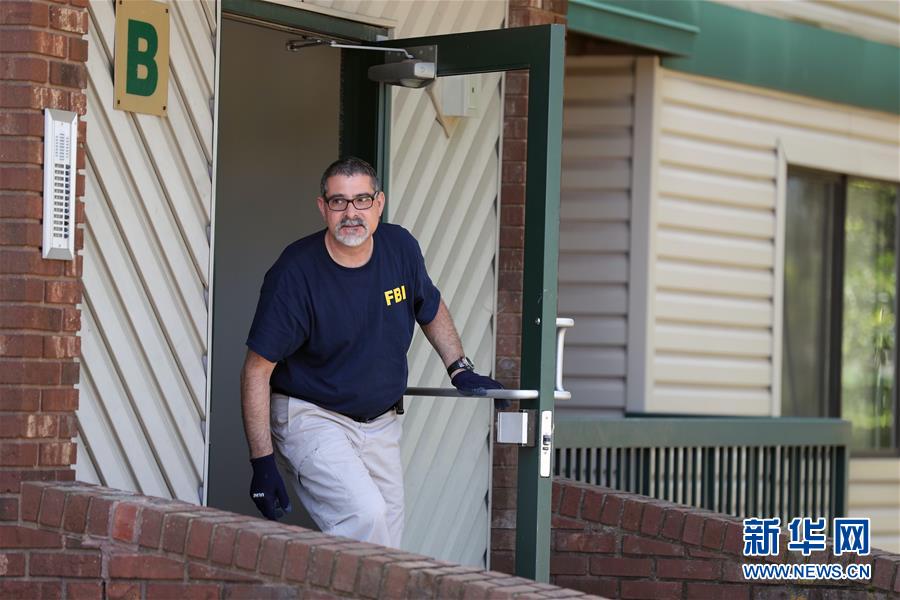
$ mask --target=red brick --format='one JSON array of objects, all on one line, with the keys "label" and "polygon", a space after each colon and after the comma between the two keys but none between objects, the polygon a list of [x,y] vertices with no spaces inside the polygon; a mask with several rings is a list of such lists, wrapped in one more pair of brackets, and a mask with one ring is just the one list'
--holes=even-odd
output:
[{"label": "red brick", "polygon": [[182,579],[184,575],[184,565],[180,561],[164,557],[145,554],[121,554],[110,556],[108,565],[109,577],[124,579]]},{"label": "red brick", "polygon": [[741,555],[743,548],[743,526],[739,523],[729,523],[726,528],[723,547],[723,551],[730,554]]},{"label": "red brick", "polygon": [[[69,38],[68,56],[69,60],[81,62],[86,62],[88,57],[88,44],[86,40],[75,38]],[[83,139],[83,137],[79,131],[79,138]]]},{"label": "red brick", "polygon": [[337,591],[345,592],[349,593],[354,591],[356,579],[360,564],[360,557],[351,553],[344,552],[338,555],[335,561],[334,572],[332,580],[332,588]]},{"label": "red brick", "polygon": [[[565,516],[577,517],[578,515],[581,502],[582,490],[575,486],[570,486],[563,487],[563,493],[559,513]],[[506,315],[502,315],[501,318],[509,316]]]},{"label": "red brick", "polygon": [[78,389],[46,389],[41,392],[41,409],[45,411],[75,411],[78,407]]},{"label": "red brick", "polygon": [[43,340],[41,336],[33,335],[0,335],[0,356],[9,357],[32,358],[40,358],[43,353]]},{"label": "red brick", "polygon": [[84,532],[87,522],[90,500],[90,496],[86,494],[68,494],[63,522],[63,528],[67,531],[78,533]]},{"label": "red brick", "polygon": [[309,564],[309,545],[303,542],[297,541],[288,543],[284,558],[284,578],[294,581],[306,581],[306,574]]},{"label": "red brick", "polygon": [[60,6],[50,6],[49,21],[51,28],[71,33],[76,33],[83,34],[87,33],[88,23],[88,16],[86,11]]},{"label": "red brick", "polygon": [[61,526],[63,517],[66,499],[66,494],[61,489],[46,488],[42,496],[38,522],[44,525],[57,528]]},{"label": "red brick", "polygon": [[[0,135],[43,136],[44,121],[40,112],[35,111],[0,111]],[[43,207],[41,198],[31,197],[30,200],[36,200],[40,203],[40,207],[37,211],[31,210],[24,214],[11,214],[9,205],[17,196],[10,194],[4,194],[0,202],[0,215],[9,217],[18,216],[25,218],[40,218]]]},{"label": "red brick", "polygon": [[60,261],[43,259],[37,248],[16,249],[5,248],[0,251],[0,269],[4,273],[12,274],[57,276],[61,276],[65,265]]},{"label": "red brick", "polygon": [[653,536],[658,535],[663,519],[663,508],[658,505],[649,503],[645,503],[641,521],[641,532],[646,535]]},{"label": "red brick", "polygon": [[[6,305],[0,313],[0,327],[14,329],[58,330],[62,321],[62,314],[59,309],[36,306],[18,305]],[[48,363],[54,365],[58,367],[58,363]]]},{"label": "red brick", "polygon": [[181,600],[217,600],[221,597],[222,589],[220,585],[214,584],[191,583],[187,584],[173,584],[175,583],[163,584],[151,583],[146,586],[146,600],[170,600],[174,598]]},{"label": "red brick", "polygon": [[4,0],[0,5],[0,24],[7,25],[29,25],[37,27],[46,27],[49,22],[49,14],[47,5],[41,4],[33,1],[23,2]]},{"label": "red brick", "polygon": [[307,576],[311,584],[326,587],[330,586],[334,568],[335,557],[338,549],[339,548],[333,544],[317,545],[312,550],[312,555],[310,559],[310,564]]},{"label": "red brick", "polygon": [[690,600],[696,599],[701,600],[740,600],[745,599],[749,600],[750,596],[750,586],[746,585],[732,585],[713,583],[705,583],[689,582],[687,585],[687,592],[686,597]]},{"label": "red brick", "polygon": [[56,552],[52,553],[32,553],[29,562],[29,572],[31,576],[62,577],[76,577],[80,578],[99,577],[101,573],[101,561],[99,552],[89,554],[65,552]]},{"label": "red brick", "polygon": [[551,578],[551,582],[558,586],[577,590],[605,598],[618,598],[618,580],[614,578],[592,577],[562,575]]},{"label": "red brick", "polygon": [[24,577],[26,572],[26,557],[24,553],[0,553],[0,577]]},{"label": "red brick", "polygon": [[495,529],[491,535],[491,550],[515,550],[516,536],[515,530],[509,529]]},{"label": "red brick", "polygon": [[615,551],[616,541],[616,536],[612,533],[605,533],[596,531],[586,532],[574,532],[558,531],[554,533],[555,545],[555,550],[562,552],[579,552],[602,553],[611,553]]},{"label": "red brick", "polygon": [[[29,139],[5,139],[0,146],[0,162],[41,164],[43,159],[43,149],[41,141]],[[0,223],[0,244],[9,245],[40,245],[42,238],[41,226],[36,223]],[[0,71],[5,67],[0,57]]]},{"label": "red brick", "polygon": [[33,466],[37,464],[38,445],[32,443],[2,442],[0,445],[0,466]]},{"label": "red brick", "polygon": [[[522,291],[523,287],[522,280],[522,273],[513,271],[500,271],[498,281],[500,288],[513,291]],[[518,356],[518,350],[515,355]]]},{"label": "red brick", "polygon": [[[0,168],[0,178],[3,182],[4,190],[9,191],[15,190],[20,191],[26,191],[41,192],[43,188],[43,179],[41,169],[35,166],[4,166]],[[5,103],[0,101],[0,107]],[[0,92],[4,91],[0,86]],[[11,272],[3,270],[2,272]]]},{"label": "red brick", "polygon": [[621,593],[620,598],[624,599],[647,600],[675,600],[681,598],[682,590],[682,584],[678,582],[634,581],[625,580],[621,582]]},{"label": "red brick", "polygon": [[663,579],[701,579],[714,580],[719,578],[721,573],[721,567],[720,562],[684,559],[657,559],[657,577]]},{"label": "red brick", "polygon": [[0,276],[0,301],[40,302],[43,297],[44,284],[41,280],[17,276]]},{"label": "red brick", "polygon": [[111,538],[126,542],[131,542],[135,541],[135,536],[139,507],[133,504],[125,503],[119,503],[115,508],[112,524]]},{"label": "red brick", "polygon": [[696,514],[687,514],[685,518],[684,527],[682,535],[682,539],[686,544],[700,545],[702,540],[702,530],[704,522],[704,517]]},{"label": "red brick", "polygon": [[529,74],[528,71],[510,71],[506,73],[505,80],[505,93],[508,95],[527,95],[528,91]]},{"label": "red brick", "polygon": [[504,119],[503,129],[504,133],[504,138],[513,139],[527,139],[527,129],[528,121],[526,117],[508,117]]},{"label": "red brick", "polygon": [[900,556],[895,556],[888,557],[877,557],[874,561],[871,583],[876,589],[891,591],[893,588],[893,582],[898,566],[900,566]]},{"label": "red brick", "polygon": [[59,533],[55,532],[14,525],[0,525],[0,547],[5,548],[61,548],[63,544],[62,536]]},{"label": "red brick", "polygon": [[237,542],[235,552],[234,564],[241,568],[249,570],[255,570],[257,562],[261,540],[261,536],[260,532],[245,529],[238,533]]},{"label": "red brick", "polygon": [[259,582],[263,580],[248,574],[243,574],[231,568],[215,568],[204,564],[192,563],[188,563],[188,580],[204,580],[232,582]]},{"label": "red brick", "polygon": [[641,527],[641,516],[645,501],[643,500],[625,499],[621,523],[621,528],[630,531],[639,531]]},{"label": "red brick", "polygon": [[96,497],[92,497],[90,501],[90,505],[88,513],[87,533],[100,536],[108,536],[110,515],[112,507],[112,501],[106,498]]},{"label": "red brick", "polygon": [[[72,361],[65,361],[61,363],[60,380],[60,385],[76,385],[79,381],[80,367],[79,363]],[[66,463],[45,463],[48,464],[74,464],[74,454],[72,460]],[[71,449],[74,450],[74,444]]]},{"label": "red brick", "polygon": [[5,581],[0,577],[0,598],[33,599],[39,598],[42,600],[52,600],[61,598],[61,584],[48,582],[39,582],[17,581],[13,580]]},{"label": "red brick", "polygon": [[76,358],[80,356],[80,337],[76,336],[44,336],[43,343],[42,353],[45,358]]},{"label": "red brick", "polygon": [[142,596],[142,588],[141,584],[137,583],[111,582],[107,587],[107,598],[110,600],[141,600]]},{"label": "red brick", "polygon": [[636,558],[623,558],[596,556],[591,558],[590,567],[590,571],[592,575],[613,576],[641,576],[646,577],[650,576],[652,569],[652,562],[650,559]]},{"label": "red brick", "polygon": [[76,281],[47,281],[45,285],[45,291],[44,300],[49,303],[68,304],[76,304],[81,302],[82,298],[82,288],[80,282]]},{"label": "red brick", "polygon": [[702,545],[707,548],[718,550],[722,548],[725,531],[727,523],[724,521],[716,519],[706,519],[704,526],[702,541]]},{"label": "red brick", "polygon": [[0,521],[17,521],[19,518],[19,499],[17,495],[16,497],[10,497],[0,498]]},{"label": "red brick", "polygon": [[166,551],[180,554],[184,552],[185,544],[189,523],[189,516],[184,514],[176,513],[172,513],[165,516],[162,533],[162,549]]},{"label": "red brick", "polygon": [[655,539],[629,535],[624,537],[623,542],[623,553],[627,554],[648,555],[673,556],[684,556],[684,551],[680,545],[672,544]]},{"label": "red brick", "polygon": [[505,114],[511,117],[524,117],[528,115],[528,100],[527,96],[506,95],[504,103]]},{"label": "red brick", "polygon": [[588,564],[586,556],[574,554],[560,553],[550,555],[550,575],[582,575],[587,574]]},{"label": "red brick", "polygon": [[[567,517],[562,517],[558,515],[551,515],[551,527],[555,530],[562,530],[567,529],[580,531],[584,529],[584,522],[580,520]],[[514,527],[515,517],[515,511],[510,511],[512,514],[512,521]]]},{"label": "red brick", "polygon": [[37,522],[42,495],[47,486],[28,484],[22,486],[21,492],[22,500],[22,517],[23,521]]},{"label": "red brick", "polygon": [[62,318],[61,329],[64,331],[76,332],[80,330],[80,311],[72,308],[62,308]]},{"label": "red brick", "polygon": [[617,526],[619,525],[624,506],[624,502],[622,498],[613,494],[607,494],[605,500],[600,519],[601,523],[608,525]]},{"label": "red brick", "polygon": [[37,411],[40,403],[40,390],[32,388],[13,387],[15,388],[0,388],[0,411]]},{"label": "red brick", "polygon": [[76,446],[74,442],[52,442],[40,444],[40,465],[45,466],[65,466],[74,464],[76,459]]},{"label": "red brick", "polygon": [[66,589],[65,591],[67,600],[102,600],[103,596],[103,585],[99,582],[66,582]]},{"label": "red brick", "polygon": [[394,564],[388,564],[384,571],[381,596],[388,598],[398,598],[406,596],[406,590],[409,578],[409,571]]},{"label": "red brick", "polygon": [[73,63],[58,61],[51,61],[49,69],[49,79],[51,84],[66,87],[75,88],[79,90],[86,88],[87,78],[87,74],[85,65],[80,63]]},{"label": "red brick", "polygon": [[209,548],[213,530],[213,524],[202,519],[196,518],[190,522],[185,551],[188,556],[205,559],[209,553]]},{"label": "red brick", "polygon": [[211,561],[222,564],[231,564],[235,546],[237,530],[232,526],[224,524],[217,525],[213,533],[213,540],[210,555]]}]

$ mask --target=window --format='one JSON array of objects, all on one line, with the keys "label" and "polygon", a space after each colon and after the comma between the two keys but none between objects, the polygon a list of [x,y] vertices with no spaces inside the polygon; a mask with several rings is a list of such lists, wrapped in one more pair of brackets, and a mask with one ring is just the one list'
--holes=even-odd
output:
[{"label": "window", "polygon": [[839,416],[853,423],[853,448],[858,451],[886,452],[898,449],[897,328],[898,185],[817,172],[791,169],[788,176],[785,247],[782,412],[785,416]]}]

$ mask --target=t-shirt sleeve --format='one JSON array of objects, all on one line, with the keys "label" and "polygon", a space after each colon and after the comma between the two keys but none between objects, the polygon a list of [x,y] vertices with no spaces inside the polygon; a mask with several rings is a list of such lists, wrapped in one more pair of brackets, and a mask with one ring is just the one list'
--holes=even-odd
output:
[{"label": "t-shirt sleeve", "polygon": [[276,264],[267,272],[262,286],[256,311],[247,340],[247,346],[261,356],[272,362],[277,362],[291,355],[306,341],[309,331],[309,317],[297,283],[285,269]]},{"label": "t-shirt sleeve", "polygon": [[421,325],[426,325],[434,319],[440,304],[441,295],[439,290],[433,283],[428,275],[421,249],[417,241],[410,236],[414,247],[415,267],[415,284],[414,309],[416,321]]}]

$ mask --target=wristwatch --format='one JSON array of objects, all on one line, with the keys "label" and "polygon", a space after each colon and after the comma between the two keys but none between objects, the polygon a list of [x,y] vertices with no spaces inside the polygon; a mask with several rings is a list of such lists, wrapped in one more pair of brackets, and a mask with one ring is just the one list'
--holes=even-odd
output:
[{"label": "wristwatch", "polygon": [[460,369],[466,369],[464,370],[474,371],[474,365],[471,360],[467,356],[463,356],[447,366],[448,375],[452,375],[453,372]]}]

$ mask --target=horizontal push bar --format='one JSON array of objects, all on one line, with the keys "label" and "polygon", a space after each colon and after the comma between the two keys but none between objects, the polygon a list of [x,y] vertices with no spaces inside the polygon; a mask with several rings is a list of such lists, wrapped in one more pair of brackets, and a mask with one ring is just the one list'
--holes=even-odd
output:
[{"label": "horizontal push bar", "polygon": [[484,395],[467,395],[454,388],[408,387],[404,396],[443,397],[460,397],[489,398],[509,400],[517,400],[534,399],[539,396],[539,392],[535,390],[490,389],[485,391]]}]

